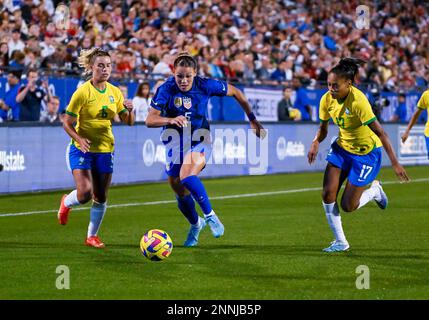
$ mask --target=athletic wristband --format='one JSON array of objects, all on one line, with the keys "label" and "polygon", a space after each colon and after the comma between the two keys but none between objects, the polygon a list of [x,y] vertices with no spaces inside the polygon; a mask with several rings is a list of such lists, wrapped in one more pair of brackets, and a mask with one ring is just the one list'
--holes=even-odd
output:
[{"label": "athletic wristband", "polygon": [[250,122],[251,121],[252,121],[256,119],[256,118],[253,112],[251,112],[247,114],[247,116]]}]

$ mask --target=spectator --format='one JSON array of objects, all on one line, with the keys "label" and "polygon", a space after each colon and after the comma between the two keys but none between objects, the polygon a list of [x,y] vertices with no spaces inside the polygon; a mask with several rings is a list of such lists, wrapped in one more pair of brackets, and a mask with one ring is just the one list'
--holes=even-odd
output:
[{"label": "spectator", "polygon": [[56,44],[53,37],[49,36],[45,36],[45,37],[44,41],[40,43],[40,47],[42,48],[41,55],[42,58],[45,58],[52,55],[56,52]]},{"label": "spectator", "polygon": [[145,121],[149,110],[151,100],[150,93],[150,86],[148,82],[142,82],[144,83],[140,83],[137,89],[136,95],[132,100],[135,113],[136,117],[136,121]]},{"label": "spectator", "polygon": [[14,70],[19,70],[23,71],[25,68],[25,54],[22,52],[18,50],[16,50],[13,52],[12,59],[9,64],[9,69]]},{"label": "spectator", "polygon": [[6,90],[4,98],[4,101],[9,110],[8,119],[12,121],[20,121],[20,104],[16,100],[20,86],[21,72],[19,71],[12,71],[8,73]]},{"label": "spectator", "polygon": [[309,103],[308,100],[306,91],[302,84],[298,78],[294,78],[292,82],[294,90],[296,95],[296,99],[294,103],[294,107],[300,111],[302,121],[312,121],[312,108]]},{"label": "spectator", "polygon": [[404,92],[400,92],[399,96],[398,97],[398,106],[397,106],[391,119],[391,122],[403,122],[403,123],[407,122],[407,114],[406,99],[406,95]]},{"label": "spectator", "polygon": [[172,74],[172,70],[170,66],[171,58],[170,54],[165,52],[162,56],[161,60],[155,65],[152,72],[156,75],[157,78],[170,76]]},{"label": "spectator", "polygon": [[39,121],[42,105],[42,101],[46,96],[48,101],[50,100],[50,96],[48,88],[48,82],[45,80],[39,80],[39,76],[38,71],[34,69],[30,69],[27,73],[27,77],[28,81],[27,85],[22,85],[19,90],[16,100],[19,103],[21,103],[20,114],[20,121]]},{"label": "spectator", "polygon": [[8,106],[4,103],[3,99],[0,99],[0,123],[6,121],[7,119],[8,110],[9,110]]},{"label": "spectator", "polygon": [[60,101],[59,97],[55,96],[52,96],[50,100],[47,103],[47,109],[41,112],[40,121],[40,122],[49,123],[57,123],[62,122],[61,119],[59,111]]},{"label": "spectator", "polygon": [[9,51],[7,42],[1,42],[0,45],[0,75],[1,73],[1,72],[8,68],[9,64]]},{"label": "spectator", "polygon": [[9,55],[10,59],[15,51],[23,51],[25,47],[25,43],[21,40],[21,33],[19,29],[14,29],[12,32],[12,36],[8,43]]},{"label": "spectator", "polygon": [[291,120],[290,119],[289,111],[293,108],[292,98],[291,100],[292,92],[292,88],[290,87],[285,87],[283,91],[283,96],[282,100],[280,100],[277,106],[278,120],[281,121]]}]

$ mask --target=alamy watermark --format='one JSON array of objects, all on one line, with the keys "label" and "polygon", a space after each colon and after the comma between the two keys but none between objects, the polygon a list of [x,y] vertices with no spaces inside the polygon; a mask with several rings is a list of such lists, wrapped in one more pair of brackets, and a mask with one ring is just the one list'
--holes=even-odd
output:
[{"label": "alamy watermark", "polygon": [[[166,128],[160,136],[165,148],[165,162],[168,171],[175,164],[189,164],[192,162],[205,161],[206,165],[216,164],[217,165],[231,165],[235,164],[248,165],[249,169],[249,174],[254,175],[266,174],[268,170],[268,130],[264,129],[264,138],[258,138],[255,134],[254,130],[241,128],[235,129],[215,129],[212,133],[210,130],[201,128],[193,131],[190,124],[180,131],[173,128]],[[145,153],[159,153],[154,150],[154,146],[149,144],[143,147],[143,155],[144,159],[149,157],[145,157]],[[190,152],[204,153],[204,157],[197,158],[197,159],[186,156]]]},{"label": "alamy watermark", "polygon": [[65,290],[63,289],[69,290],[70,288],[70,270],[68,266],[64,265],[59,265],[58,267],[57,265],[55,272],[60,275],[58,275],[55,282],[55,285],[58,290]]},{"label": "alamy watermark", "polygon": [[361,290],[364,289],[370,289],[370,271],[368,266],[364,265],[360,265],[356,268],[355,273],[359,275],[357,276],[355,284],[357,289]]},{"label": "alamy watermark", "polygon": [[56,8],[54,16],[54,21],[55,25],[58,30],[62,30],[64,31],[69,29],[70,23],[70,12],[69,7],[62,3],[60,3]]},{"label": "alamy watermark", "polygon": [[359,5],[356,9],[355,13],[356,17],[355,24],[358,29],[365,29],[365,30],[370,28],[370,9],[368,6],[364,5]]}]

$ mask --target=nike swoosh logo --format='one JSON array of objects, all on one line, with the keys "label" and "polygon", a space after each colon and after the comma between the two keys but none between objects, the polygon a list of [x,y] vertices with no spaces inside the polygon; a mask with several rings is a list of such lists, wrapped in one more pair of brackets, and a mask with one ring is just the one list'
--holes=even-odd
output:
[{"label": "nike swoosh logo", "polygon": [[96,99],[95,99],[88,101],[88,103],[90,103],[96,101]]},{"label": "nike swoosh logo", "polygon": [[222,82],[223,91],[227,90],[226,89],[223,83]]},{"label": "nike swoosh logo", "polygon": [[152,102],[154,105],[158,105],[158,103],[152,100]]}]

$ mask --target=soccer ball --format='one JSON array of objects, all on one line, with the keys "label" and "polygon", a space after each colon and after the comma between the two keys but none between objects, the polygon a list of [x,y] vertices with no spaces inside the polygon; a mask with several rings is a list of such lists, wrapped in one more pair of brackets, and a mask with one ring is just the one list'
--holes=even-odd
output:
[{"label": "soccer ball", "polygon": [[171,253],[173,248],[173,244],[171,239],[169,235],[165,231],[158,229],[153,229],[146,232],[143,236],[140,242],[140,247],[143,255],[147,258],[153,261],[158,261],[166,259]]}]

